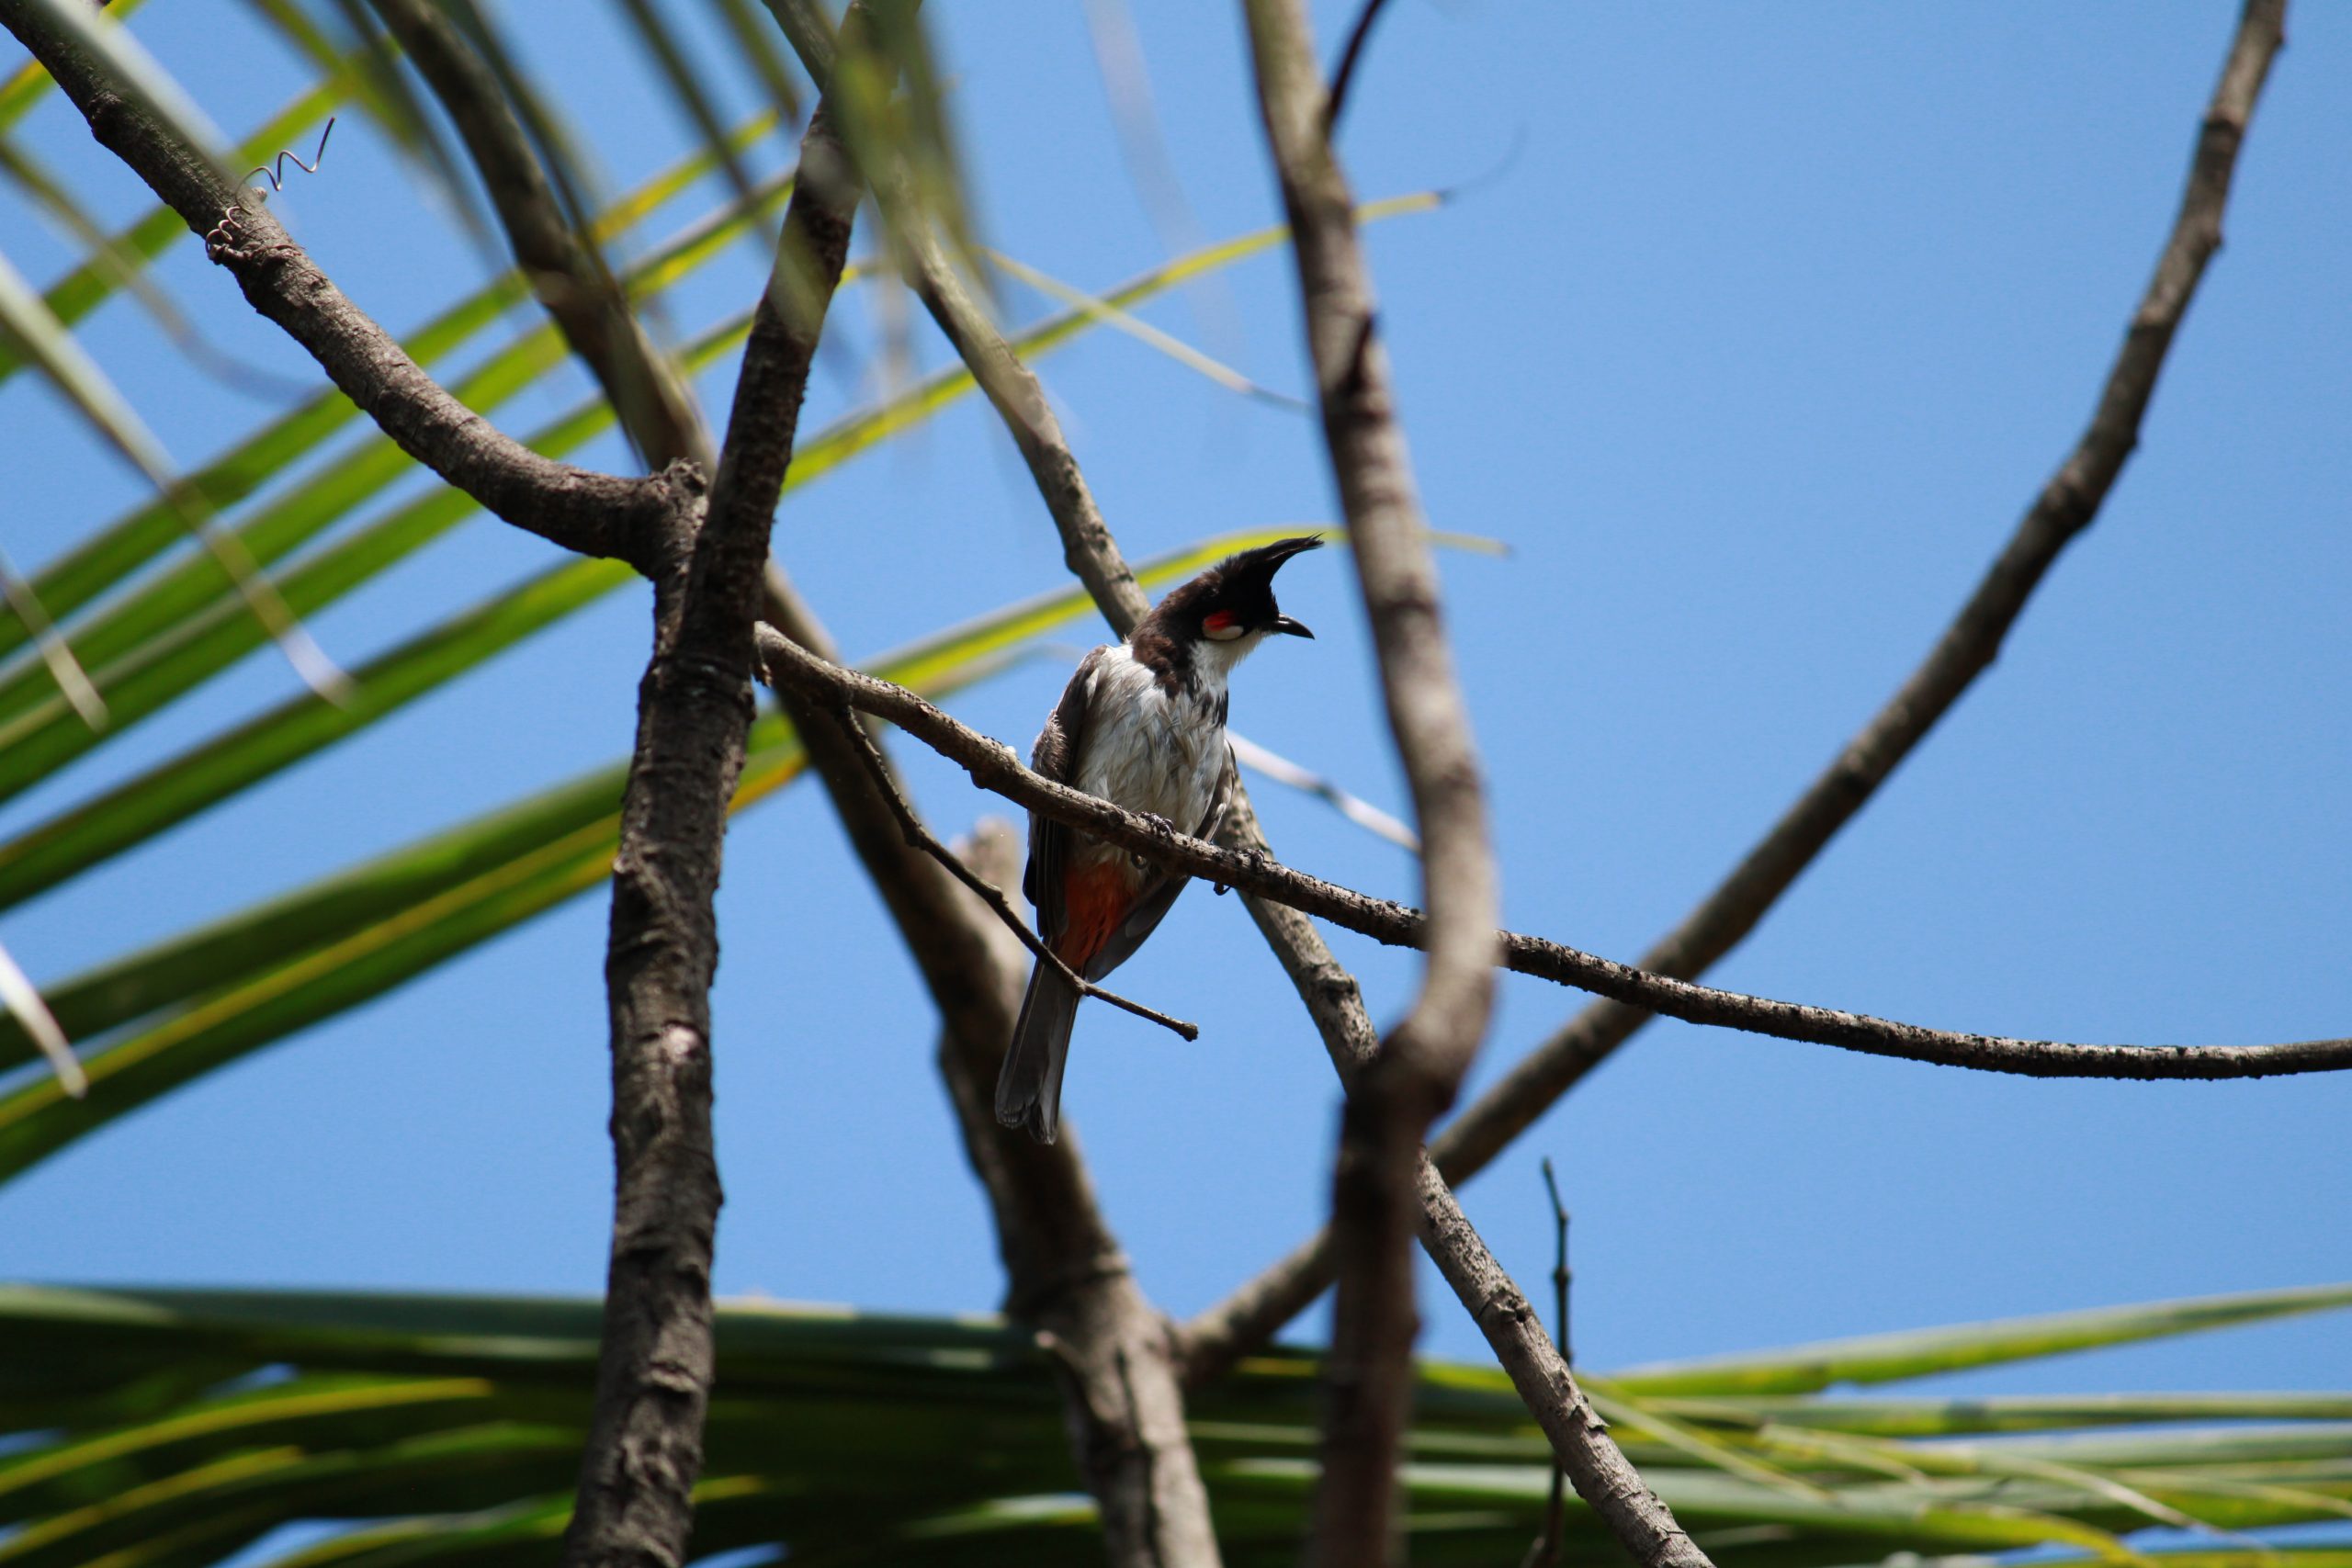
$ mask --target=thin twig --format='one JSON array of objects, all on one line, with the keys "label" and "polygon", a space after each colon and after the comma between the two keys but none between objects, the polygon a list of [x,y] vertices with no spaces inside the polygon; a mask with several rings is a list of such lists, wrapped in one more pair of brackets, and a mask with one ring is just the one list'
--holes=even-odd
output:
[{"label": "thin twig", "polygon": [[1327,140],[1334,134],[1361,57],[1375,22],[1387,0],[1364,0],[1352,27],[1332,78],[1322,117],[1324,133]]},{"label": "thin twig", "polygon": [[[1541,1162],[1541,1171],[1553,1213],[1555,1230],[1555,1260],[1553,1275],[1556,1327],[1555,1338],[1564,1366],[1573,1368],[1569,1322],[1568,1214],[1561,1200],[1552,1160],[1546,1156]],[[1557,1562],[1562,1540],[1566,1471],[1555,1459],[1542,1530],[1521,1561],[1521,1568],[1549,1568]]]},{"label": "thin twig", "polygon": [[[2034,1077],[2154,1080],[2244,1078],[2352,1069],[2352,1038],[2336,1037],[2257,1045],[2195,1046],[2080,1043],[1950,1032],[1851,1012],[1711,988],[1644,971],[1544,939],[1505,931],[1498,934],[1503,966],[1698,1023],[1917,1062]],[[1427,919],[1418,911],[1295,870],[1270,857],[1230,851],[1030,772],[1007,745],[976,732],[904,687],[823,661],[778,639],[763,641],[772,675],[830,701],[842,701],[888,721],[964,768],[978,784],[1020,806],[1121,846],[1160,868],[1241,889],[1395,946],[1419,947],[1427,939]]]},{"label": "thin twig", "polygon": [[1085,980],[1032,931],[1000,888],[980,877],[923,827],[897,786],[872,739],[845,704],[832,711],[849,736],[874,784],[888,803],[910,845],[927,853],[989,906],[1038,961],[1046,964],[1075,990],[1170,1030],[1189,1042],[1196,1042],[1200,1032],[1196,1024],[1171,1017]]}]

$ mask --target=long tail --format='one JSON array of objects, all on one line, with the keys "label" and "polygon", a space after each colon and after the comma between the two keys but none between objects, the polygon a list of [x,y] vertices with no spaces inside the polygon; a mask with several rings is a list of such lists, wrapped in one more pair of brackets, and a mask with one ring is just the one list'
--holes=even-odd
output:
[{"label": "long tail", "polygon": [[995,1113],[1000,1122],[1009,1127],[1025,1127],[1037,1141],[1050,1145],[1056,1140],[1062,1081],[1080,993],[1041,962],[1034,969],[996,1089]]}]

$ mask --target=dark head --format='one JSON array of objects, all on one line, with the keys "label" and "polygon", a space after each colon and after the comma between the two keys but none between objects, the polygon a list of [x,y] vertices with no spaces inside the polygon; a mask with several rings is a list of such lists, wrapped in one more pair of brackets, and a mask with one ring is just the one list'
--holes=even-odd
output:
[{"label": "dark head", "polygon": [[1272,577],[1291,558],[1322,545],[1318,535],[1288,538],[1233,555],[1168,593],[1151,616],[1171,638],[1251,647],[1265,635],[1277,634],[1313,637],[1313,633],[1303,624],[1281,613],[1272,590]]}]

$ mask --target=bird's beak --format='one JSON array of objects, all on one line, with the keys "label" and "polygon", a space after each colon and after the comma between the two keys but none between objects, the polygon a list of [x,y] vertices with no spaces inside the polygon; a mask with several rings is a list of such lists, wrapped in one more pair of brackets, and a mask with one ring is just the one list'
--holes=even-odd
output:
[{"label": "bird's beak", "polygon": [[1290,635],[1313,639],[1315,635],[1305,624],[1285,615],[1278,615],[1268,628],[1273,633]]}]

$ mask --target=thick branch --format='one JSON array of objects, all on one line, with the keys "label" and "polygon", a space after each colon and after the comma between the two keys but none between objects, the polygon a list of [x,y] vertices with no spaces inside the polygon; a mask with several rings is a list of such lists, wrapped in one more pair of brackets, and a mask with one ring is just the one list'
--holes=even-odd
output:
[{"label": "thick branch", "polygon": [[568,1568],[618,1568],[685,1562],[712,1368],[709,1275],[720,1194],[711,1130],[710,985],[718,959],[715,900],[728,807],[740,774],[752,710],[752,634],[773,519],[824,312],[845,260],[856,189],[814,172],[840,166],[827,156],[832,124],[821,103],[803,141],[802,175],[784,220],[785,241],[808,260],[816,306],[784,321],[764,299],[755,314],[707,519],[688,550],[655,575],[655,650],[641,685],[639,732],[623,805],[606,969],[612,1031],[616,1201],[596,1396],[564,1559]]},{"label": "thick branch", "polygon": [[695,500],[675,472],[635,479],[609,477],[549,460],[503,435],[438,386],[382,329],[344,296],[248,190],[231,186],[200,153],[185,146],[137,102],[114,91],[102,66],[23,0],[0,0],[0,19],[49,71],[89,122],[95,138],[121,159],[207,243],[207,255],[231,272],[251,305],[313,355],[339,389],[405,451],[503,520],[581,553],[625,559],[650,574],[672,520]]},{"label": "thick branch", "polygon": [[1415,805],[1422,848],[1429,959],[1420,993],[1345,1104],[1331,1211],[1339,1284],[1311,1558],[1328,1563],[1379,1563],[1394,1557],[1395,1464],[1409,1404],[1414,1315],[1411,1175],[1430,1122],[1449,1105],[1487,1028],[1494,988],[1491,945],[1499,903],[1476,752],[1440,613],[1437,577],[1377,335],[1372,284],[1354,226],[1352,199],[1329,142],[1329,109],[1302,0],[1246,0],[1258,96],[1290,223],[1323,425],[1374,643],[1388,716]]},{"label": "thick branch", "polygon": [[[2093,418],[2061,467],[2040,492],[1999,556],[1926,660],[1708,897],[1638,961],[1650,973],[1693,980],[1736,947],[1996,657],[2008,630],[2061,552],[2095,520],[2132,450],[2169,345],[2218,243],[2234,162],[2265,77],[2282,39],[2283,3],[2257,0],[2245,7],[2201,130],[2176,220],[2108,378]],[[1623,1001],[1591,1003],[1513,1066],[1438,1134],[1430,1152],[1450,1182],[1473,1177],[1656,1014]],[[1303,1244],[1187,1326],[1195,1373],[1216,1371],[1268,1341],[1320,1293],[1332,1279],[1328,1231]]]},{"label": "thick branch", "polygon": [[449,114],[481,175],[523,274],[566,341],[602,387],[624,430],[650,468],[685,459],[709,473],[715,462],[709,437],[686,386],[643,331],[616,278],[568,221],[496,75],[467,42],[444,10],[427,0],[372,0],[375,10]]},{"label": "thick branch", "polygon": [[[1913,1061],[2035,1077],[2148,1079],[2241,1078],[2352,1068],[2352,1039],[2335,1038],[2244,1047],[2084,1044],[1957,1032],[1707,987],[1637,969],[1544,939],[1504,931],[1497,935],[1504,966],[1690,1021]],[[1321,918],[1389,945],[1419,947],[1426,941],[1427,921],[1419,911],[1300,873],[1272,859],[1227,850],[1034,773],[1004,744],[977,733],[906,688],[820,660],[777,637],[763,636],[761,649],[774,678],[826,701],[842,701],[894,724],[965,768],[981,788],[1122,847],[1164,869],[1235,887]]]}]

